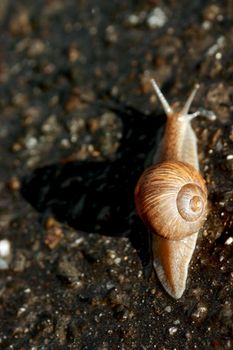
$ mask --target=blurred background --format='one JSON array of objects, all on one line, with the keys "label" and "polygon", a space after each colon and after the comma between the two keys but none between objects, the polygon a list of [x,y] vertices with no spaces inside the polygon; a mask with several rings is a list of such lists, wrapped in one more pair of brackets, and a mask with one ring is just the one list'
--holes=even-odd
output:
[{"label": "blurred background", "polygon": [[[233,263],[232,252],[233,172],[233,129],[232,125],[233,67],[233,1],[137,0],[118,1],[70,0],[1,0],[0,5],[0,190],[0,349],[168,349],[229,349],[233,347],[232,305]],[[201,109],[204,115],[192,123],[198,138],[200,166],[208,186],[210,214],[200,236],[190,269],[186,292],[179,301],[172,300],[161,287],[151,268],[149,236],[134,212],[133,193],[135,183],[157,148],[166,119],[151,87],[150,78],[155,78],[170,103],[183,104],[194,84],[202,84],[191,110]]]}]

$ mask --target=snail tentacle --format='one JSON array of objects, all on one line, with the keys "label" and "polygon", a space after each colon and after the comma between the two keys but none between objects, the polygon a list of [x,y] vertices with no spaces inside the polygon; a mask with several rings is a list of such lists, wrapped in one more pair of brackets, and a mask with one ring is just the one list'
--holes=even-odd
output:
[{"label": "snail tentacle", "polygon": [[154,79],[151,79],[151,82],[155,92],[162,105],[167,116],[171,115],[173,112],[173,111],[166,99],[159,87]]},{"label": "snail tentacle", "polygon": [[194,98],[200,86],[199,84],[196,84],[191,92],[191,93],[184,106],[180,113],[182,115],[187,115]]}]

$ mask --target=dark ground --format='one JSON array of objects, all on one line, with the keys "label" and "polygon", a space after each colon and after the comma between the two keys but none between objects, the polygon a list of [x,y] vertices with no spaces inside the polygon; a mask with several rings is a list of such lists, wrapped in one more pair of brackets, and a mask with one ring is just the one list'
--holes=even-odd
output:
[{"label": "dark ground", "polygon": [[[32,1],[0,0],[1,43],[0,58],[1,164],[0,171],[0,240],[7,239],[12,250],[0,259],[0,266],[5,267],[0,273],[0,349],[86,349],[90,350],[117,349],[233,349],[233,256],[232,251],[233,175],[233,1],[132,1],[38,0]],[[169,100],[183,102],[196,81],[202,84],[192,108],[194,112],[199,106],[216,114],[216,120],[201,117],[193,122],[199,142],[200,163],[209,191],[209,216],[200,236],[190,269],[185,294],[178,302],[168,296],[151,271],[148,234],[134,213],[133,188],[141,172],[150,161],[152,152],[156,148],[165,119],[149,83],[150,77],[155,77]],[[158,7],[162,13],[152,11]]]}]

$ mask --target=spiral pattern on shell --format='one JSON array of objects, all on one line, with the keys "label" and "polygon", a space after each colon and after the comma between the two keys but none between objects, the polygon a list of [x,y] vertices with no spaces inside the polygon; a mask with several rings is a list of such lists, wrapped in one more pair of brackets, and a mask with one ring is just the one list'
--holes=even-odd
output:
[{"label": "spiral pattern on shell", "polygon": [[204,180],[198,171],[192,165],[182,162],[176,161],[165,161],[165,162],[154,165],[145,170],[138,182],[135,191],[135,202],[137,211],[141,218],[150,230],[154,233],[160,235],[165,238],[173,240],[180,240],[199,231],[206,217],[207,211],[207,190]]}]

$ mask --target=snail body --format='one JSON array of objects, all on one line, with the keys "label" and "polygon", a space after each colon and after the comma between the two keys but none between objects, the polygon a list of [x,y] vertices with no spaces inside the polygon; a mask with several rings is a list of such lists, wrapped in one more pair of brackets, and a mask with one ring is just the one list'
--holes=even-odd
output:
[{"label": "snail body", "polygon": [[161,102],[167,115],[167,122],[164,137],[157,153],[154,158],[154,164],[143,172],[139,180],[135,189],[135,203],[137,211],[139,215],[152,234],[152,242],[153,264],[160,282],[168,293],[176,299],[181,297],[185,289],[186,282],[189,264],[194,251],[199,230],[202,226],[206,218],[207,210],[207,191],[204,180],[199,172],[199,168],[196,137],[191,126],[191,120],[199,114],[198,112],[192,114],[188,114],[189,108],[199,86],[195,87],[181,112],[177,113],[172,110],[154,80],[153,79],[152,83],[158,98]]}]

